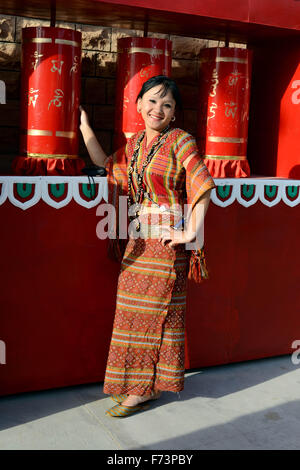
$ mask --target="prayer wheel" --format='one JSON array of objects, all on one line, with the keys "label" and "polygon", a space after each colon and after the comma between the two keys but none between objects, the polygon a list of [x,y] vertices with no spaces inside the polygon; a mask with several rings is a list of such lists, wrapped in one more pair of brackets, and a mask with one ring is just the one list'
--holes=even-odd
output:
[{"label": "prayer wheel", "polygon": [[115,121],[115,127],[114,146],[116,150],[127,142],[125,140],[140,130],[144,129],[144,122],[141,116],[137,111],[136,106],[136,98],[144,82],[153,76],[160,75],[170,76],[172,56],[171,52],[172,42],[168,40],[142,37],[127,37],[118,40],[117,82]]},{"label": "prayer wheel", "polygon": [[203,49],[200,56],[200,83],[197,139],[200,152],[212,176],[217,177],[247,177],[251,174],[247,156],[247,148],[250,94],[251,66],[251,51],[239,48],[218,47]]},{"label": "prayer wheel", "polygon": [[[276,77],[276,84],[278,88],[278,83],[284,83],[284,77],[289,73],[289,84],[283,91],[280,102],[280,116],[278,142],[278,151],[276,165],[275,175],[280,177],[287,178],[300,179],[300,123],[300,46],[295,44],[289,53],[284,56],[285,67],[279,71],[274,67],[274,74]],[[266,112],[272,116],[269,108]],[[274,154],[272,160],[274,165]]]},{"label": "prayer wheel", "polygon": [[61,174],[72,175],[80,174],[80,170],[84,165],[84,161],[78,157],[78,124],[80,97],[81,67],[81,33],[70,29],[51,27],[31,27],[22,29],[22,70],[21,93],[21,122],[20,155],[13,161],[13,169],[16,175],[57,175]]}]

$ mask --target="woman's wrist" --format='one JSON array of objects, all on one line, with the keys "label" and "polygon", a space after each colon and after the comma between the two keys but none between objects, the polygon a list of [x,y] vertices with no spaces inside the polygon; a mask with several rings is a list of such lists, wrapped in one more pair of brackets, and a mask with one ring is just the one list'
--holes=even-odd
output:
[{"label": "woman's wrist", "polygon": [[185,230],[184,233],[185,244],[186,243],[190,243],[195,241],[196,239],[196,233],[193,231],[189,230]]},{"label": "woman's wrist", "polygon": [[90,123],[81,123],[79,127],[79,128],[82,133],[86,133],[87,132],[92,131],[92,129],[89,124]]}]

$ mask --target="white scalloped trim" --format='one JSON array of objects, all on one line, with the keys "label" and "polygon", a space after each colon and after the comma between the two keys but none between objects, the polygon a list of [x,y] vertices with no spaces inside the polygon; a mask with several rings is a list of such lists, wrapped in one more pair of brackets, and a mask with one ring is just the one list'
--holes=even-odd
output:
[{"label": "white scalloped trim", "polygon": [[[54,208],[58,209],[64,207],[69,204],[70,200],[71,201],[73,196],[72,191],[72,185],[67,182],[62,182],[61,180],[60,184],[63,183],[67,183],[68,187],[66,198],[58,202],[52,199],[49,193],[49,182],[43,180],[41,181],[42,189],[42,199],[45,203]],[[50,184],[59,184],[54,181]]]},{"label": "white scalloped trim", "polygon": [[42,194],[42,187],[40,181],[35,179],[35,177],[26,177],[26,181],[23,177],[17,177],[14,183],[34,184],[34,192],[33,197],[25,202],[22,202],[15,198],[14,193],[14,189],[13,184],[10,180],[8,183],[8,187],[7,196],[10,202],[17,207],[25,210],[33,206],[38,203],[41,198]]},{"label": "white scalloped trim", "polygon": [[[37,176],[33,177],[13,176],[0,176],[0,183],[2,183],[2,188],[0,196],[0,205],[4,203],[7,199],[15,206],[24,210],[28,209],[38,203],[41,199],[48,205],[56,209],[67,206],[73,198],[77,204],[89,209],[96,206],[103,200],[108,202],[108,187],[106,177],[95,177],[94,180],[97,187],[97,197],[89,202],[80,196],[79,183],[90,183],[86,176],[73,177],[69,176]],[[245,207],[249,207],[255,204],[258,200],[268,207],[272,207],[282,201],[288,206],[294,207],[300,203],[300,190],[298,197],[292,201],[286,196],[286,188],[289,186],[300,186],[300,180],[273,178],[213,178],[217,186],[224,186],[228,185],[232,187],[232,192],[231,197],[224,201],[218,197],[216,189],[212,189],[211,200],[215,205],[222,207],[226,207],[230,205],[235,201]],[[15,198],[14,193],[14,185],[15,183],[34,184],[34,192],[31,199],[23,202]],[[65,198],[59,201],[52,199],[49,192],[49,184],[62,184],[63,183],[68,185]],[[255,195],[249,200],[244,199],[242,195],[242,185],[255,185]],[[269,200],[265,197],[264,188],[266,185],[271,186],[276,186],[278,192],[276,198]]]},{"label": "white scalloped trim", "polygon": [[[108,192],[107,185],[107,181],[105,177],[95,177],[94,180],[97,187],[96,191],[97,197],[89,202],[80,196],[79,187],[80,183],[88,184],[89,182],[88,178],[84,176],[80,177],[61,176],[38,176],[34,177],[12,176],[0,176],[0,183],[2,183],[2,189],[0,197],[0,205],[4,203],[7,198],[14,205],[24,210],[38,203],[41,198],[47,205],[48,205],[56,209],[59,209],[68,205],[71,200],[73,199],[80,205],[86,208],[91,208],[97,206],[103,198],[107,203]],[[34,190],[33,196],[30,200],[23,202],[15,198],[14,193],[14,183],[24,183],[33,184]],[[52,198],[49,192],[49,184],[67,184],[67,192],[65,198],[59,201]]]},{"label": "white scalloped trim", "polygon": [[[213,178],[217,186],[224,186],[228,185],[233,186],[230,198],[224,201],[218,197],[216,189],[213,190],[211,196],[211,201],[215,204],[221,207],[226,207],[234,202],[235,200],[245,207],[249,207],[256,203],[258,200],[268,207],[274,206],[281,201],[292,208],[300,203],[300,190],[298,197],[292,201],[286,196],[286,188],[289,186],[300,186],[300,180],[296,180],[275,178],[234,178],[230,179],[224,178]],[[247,186],[254,185],[255,187],[255,195],[249,200],[244,199],[242,195],[242,186],[246,184]],[[265,197],[264,190],[265,186],[277,186],[277,194],[276,198],[269,200]]]},{"label": "white scalloped trim", "polygon": [[1,184],[2,182],[2,187],[0,197],[0,205],[2,205],[5,201],[7,199],[8,193],[8,181],[0,181]]}]

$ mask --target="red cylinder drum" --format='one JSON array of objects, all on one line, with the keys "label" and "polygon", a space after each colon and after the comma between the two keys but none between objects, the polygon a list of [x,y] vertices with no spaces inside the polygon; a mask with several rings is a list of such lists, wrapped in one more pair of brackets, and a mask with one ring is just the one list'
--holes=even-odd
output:
[{"label": "red cylinder drum", "polygon": [[126,139],[135,133],[144,128],[144,122],[136,107],[136,98],[144,82],[153,76],[160,75],[170,76],[172,56],[171,52],[172,42],[168,40],[151,38],[137,37],[119,38],[118,44],[117,81],[114,147],[118,148],[126,143]]},{"label": "red cylinder drum", "polygon": [[251,174],[247,156],[247,147],[249,112],[251,69],[252,58],[250,50],[238,48],[218,48],[202,49],[200,57],[200,95],[197,136],[199,149],[212,176],[217,177],[247,177]]},{"label": "red cylinder drum", "polygon": [[17,157],[13,163],[13,169],[16,174],[29,175],[54,175],[63,174],[74,175],[79,174],[81,169],[84,165],[84,161],[78,157],[78,119],[80,99],[81,64],[81,33],[70,29],[51,27],[29,27],[22,30],[22,72],[21,95],[21,126],[20,149],[21,157]]},{"label": "red cylinder drum", "polygon": [[[284,83],[284,78],[290,73],[289,84],[285,89],[281,97],[280,104],[280,116],[278,140],[278,150],[275,175],[280,177],[287,178],[300,179],[300,100],[300,48],[297,48],[298,58],[295,60],[296,55],[294,48],[290,53],[286,53],[284,70],[275,71],[277,84],[280,76],[281,83]],[[295,68],[295,65],[297,59],[298,62]]]}]

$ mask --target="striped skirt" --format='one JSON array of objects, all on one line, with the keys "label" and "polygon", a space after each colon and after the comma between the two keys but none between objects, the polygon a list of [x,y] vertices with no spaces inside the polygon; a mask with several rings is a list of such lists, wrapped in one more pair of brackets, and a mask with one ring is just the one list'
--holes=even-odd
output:
[{"label": "striped skirt", "polygon": [[122,262],[118,285],[115,317],[104,382],[104,394],[123,394],[144,395],[149,394],[154,390],[171,391],[178,392],[184,388],[184,355],[187,261],[187,256],[183,245],[179,245],[176,249],[165,247],[156,239],[140,239],[129,239]]}]

